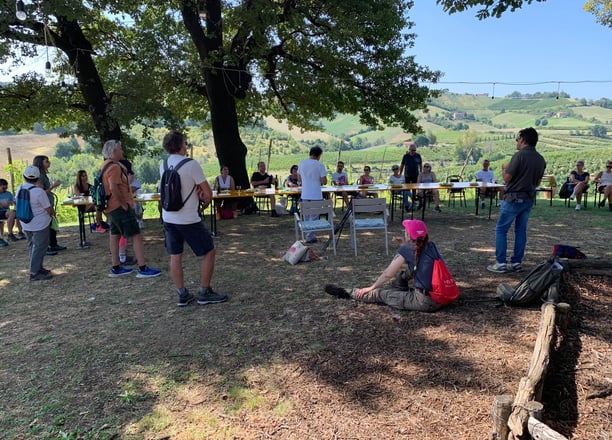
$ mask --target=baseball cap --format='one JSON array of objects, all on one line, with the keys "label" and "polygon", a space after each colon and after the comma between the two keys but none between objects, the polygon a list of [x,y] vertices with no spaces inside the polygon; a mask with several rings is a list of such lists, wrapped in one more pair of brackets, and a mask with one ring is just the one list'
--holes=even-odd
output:
[{"label": "baseball cap", "polygon": [[426,226],[424,222],[420,220],[408,220],[403,221],[402,223],[411,240],[415,240],[419,237],[424,237],[428,234]]},{"label": "baseball cap", "polygon": [[32,166],[28,166],[24,169],[23,176],[27,179],[39,179],[40,177],[40,171],[38,167],[31,165]]}]

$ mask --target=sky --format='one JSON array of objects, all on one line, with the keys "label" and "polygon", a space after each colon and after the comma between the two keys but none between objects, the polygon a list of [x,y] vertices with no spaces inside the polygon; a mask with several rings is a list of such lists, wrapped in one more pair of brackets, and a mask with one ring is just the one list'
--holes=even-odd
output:
[{"label": "sky", "polygon": [[[417,36],[411,54],[416,56],[416,63],[444,72],[440,83],[433,87],[445,89],[458,93],[483,93],[501,97],[516,91],[525,93],[565,91],[573,98],[598,99],[604,97],[612,99],[612,28],[605,27],[595,22],[595,16],[582,10],[585,0],[548,0],[543,3],[533,3],[513,12],[507,12],[499,19],[493,18],[478,20],[474,9],[448,16],[433,0],[415,0],[413,8],[408,11],[409,19],[415,23],[412,30]],[[548,81],[552,84],[528,85],[504,85],[500,83],[530,83]],[[452,84],[457,82],[480,83],[487,84]]]},{"label": "sky", "polygon": [[[612,98],[612,29],[598,24],[593,15],[582,10],[585,0],[548,0],[542,3],[534,3],[514,12],[507,12],[499,19],[478,20],[474,9],[448,16],[434,0],[415,0],[415,6],[406,13],[416,26],[411,31],[417,34],[415,45],[408,54],[416,56],[416,62],[444,73],[440,83],[432,87],[446,89],[458,93],[484,93],[494,96],[502,97],[516,91],[525,93],[565,91],[573,98],[599,99],[603,97]],[[27,65],[42,72],[46,56],[42,53],[37,60],[26,61]],[[0,73],[0,81],[11,80],[9,76]]]}]

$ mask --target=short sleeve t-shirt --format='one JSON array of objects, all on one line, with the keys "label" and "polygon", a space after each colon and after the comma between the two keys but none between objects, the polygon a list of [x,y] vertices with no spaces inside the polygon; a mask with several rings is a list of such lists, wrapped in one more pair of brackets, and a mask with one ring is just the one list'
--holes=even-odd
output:
[{"label": "short sleeve t-shirt", "polygon": [[336,172],[332,173],[332,182],[340,186],[343,186],[348,184],[348,177],[346,172]]},{"label": "short sleeve t-shirt", "polygon": [[493,183],[494,177],[494,172],[490,170],[484,171],[485,170],[481,170],[477,172],[476,177],[477,180],[488,183]]},{"label": "short sleeve t-shirt", "polygon": [[[162,210],[162,218],[164,222],[173,224],[186,225],[197,223],[201,221],[198,213],[199,203],[199,199],[197,191],[194,187],[206,181],[206,179],[200,164],[195,160],[189,160],[178,169],[178,173],[181,179],[181,195],[185,205],[178,211],[168,211]],[[176,154],[172,154],[167,158],[168,167],[175,167],[186,157]],[[164,169],[163,161],[160,166],[160,177],[163,175]]]},{"label": "short sleeve t-shirt", "polygon": [[51,218],[46,209],[51,206],[46,191],[36,186],[29,183],[22,184],[17,191],[18,194],[20,188],[25,188],[30,190],[30,203],[33,215],[34,215],[33,219],[28,223],[20,222],[23,230],[33,232],[40,231],[46,228],[51,223]]},{"label": "short sleeve t-shirt", "polygon": [[302,190],[301,197],[305,200],[322,200],[321,179],[326,176],[327,172],[325,166],[318,160],[309,158],[300,162],[298,166],[298,172],[301,178],[302,184]]},{"label": "short sleeve t-shirt", "polygon": [[402,245],[398,250],[398,254],[404,258],[408,266],[410,273],[413,274],[414,280],[414,287],[429,292],[433,290],[431,283],[434,263],[435,259],[441,257],[434,243],[428,242],[420,255],[416,270],[414,274],[415,250],[414,243],[410,242]]}]

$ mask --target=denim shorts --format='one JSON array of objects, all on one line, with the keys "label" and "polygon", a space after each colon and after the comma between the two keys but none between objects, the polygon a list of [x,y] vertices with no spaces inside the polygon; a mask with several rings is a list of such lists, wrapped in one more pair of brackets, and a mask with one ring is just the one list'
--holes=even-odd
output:
[{"label": "denim shorts", "polygon": [[203,256],[214,249],[214,243],[211,235],[201,221],[196,223],[185,225],[164,222],[164,230],[165,234],[166,250],[169,255],[178,255],[183,253],[185,241],[189,245],[196,256]]},{"label": "denim shorts", "polygon": [[127,238],[140,234],[140,229],[136,217],[134,209],[131,207],[126,211],[121,207],[106,214],[110,224],[110,235],[121,235]]}]

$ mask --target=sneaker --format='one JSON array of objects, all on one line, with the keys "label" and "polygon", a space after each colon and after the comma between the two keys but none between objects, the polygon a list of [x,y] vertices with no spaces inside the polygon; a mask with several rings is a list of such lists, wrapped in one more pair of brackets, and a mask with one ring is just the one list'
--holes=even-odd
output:
[{"label": "sneaker", "polygon": [[100,233],[106,233],[107,231],[108,230],[101,226],[96,226],[94,230],[93,228],[93,232]]},{"label": "sneaker", "polygon": [[495,264],[487,266],[487,270],[494,273],[506,273],[508,272],[508,268],[506,263],[500,264],[496,262]]},{"label": "sneaker", "polygon": [[17,234],[17,238],[20,240],[24,240],[27,239],[26,235],[22,232],[21,232]]},{"label": "sneaker", "polygon": [[56,246],[51,246],[50,245],[49,250],[54,251],[59,251],[66,250],[67,248],[67,247],[59,245],[54,245]]},{"label": "sneaker", "polygon": [[4,240],[5,239],[0,238],[0,247],[4,247],[9,246],[9,243]]},{"label": "sneaker", "polygon": [[228,298],[227,295],[215,293],[212,288],[208,287],[209,288],[200,288],[197,303],[201,305],[221,303],[227,301]]},{"label": "sneaker", "polygon": [[50,249],[50,247],[46,252],[46,256],[52,256],[57,255],[58,252]]},{"label": "sneaker", "polygon": [[177,302],[177,306],[179,307],[183,307],[188,305],[195,300],[195,297],[185,289],[185,293],[183,295],[179,295],[179,298]]},{"label": "sneaker", "polygon": [[133,272],[133,268],[125,268],[121,266],[116,270],[112,268],[108,276],[111,277],[118,277],[122,276],[127,275]]},{"label": "sneaker", "polygon": [[126,256],[125,261],[121,262],[121,265],[131,266],[137,263],[137,261],[134,257],[130,256]]},{"label": "sneaker", "polygon": [[48,280],[54,278],[52,277],[54,276],[49,273],[44,273],[40,271],[38,273],[34,274],[30,274],[30,281],[35,281]]},{"label": "sneaker", "polygon": [[14,242],[18,241],[20,239],[18,238],[13,234],[9,234],[7,238],[8,238],[9,241]]},{"label": "sneaker", "polygon": [[481,209],[484,209],[486,206],[485,202],[481,202]]},{"label": "sneaker", "polygon": [[435,211],[440,213],[442,212],[440,207],[438,206],[437,205],[434,209]]},{"label": "sneaker", "polygon": [[575,210],[578,211],[582,210],[581,209],[581,205],[580,204],[576,204]]},{"label": "sneaker", "polygon": [[51,272],[50,270],[43,268],[42,267],[39,271],[39,273],[48,274],[52,273]]},{"label": "sneaker", "polygon": [[147,266],[146,265],[144,270],[138,269],[136,277],[139,278],[150,278],[159,276],[161,274],[161,270],[151,268]]},{"label": "sneaker", "polygon": [[572,193],[569,198],[569,200],[574,200],[576,196],[574,196],[576,195]]},{"label": "sneaker", "polygon": [[521,263],[512,263],[512,265],[511,266],[513,271],[517,272],[521,272],[523,269]]},{"label": "sneaker", "polygon": [[329,294],[336,297],[346,299],[350,299],[350,296],[348,292],[344,289],[340,287],[333,285],[329,284],[324,286],[324,291]]}]

